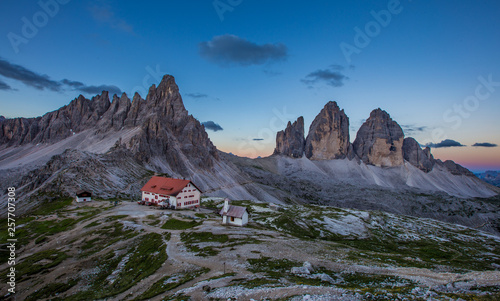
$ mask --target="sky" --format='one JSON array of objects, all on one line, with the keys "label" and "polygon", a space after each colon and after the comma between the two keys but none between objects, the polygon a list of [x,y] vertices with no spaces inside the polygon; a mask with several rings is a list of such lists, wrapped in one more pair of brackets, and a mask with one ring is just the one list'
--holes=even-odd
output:
[{"label": "sky", "polygon": [[350,140],[354,141],[358,129],[373,109],[382,108],[403,128],[406,136],[414,137],[422,145],[430,145],[435,157],[444,160],[450,159],[474,171],[500,170],[500,62],[499,55],[500,2],[494,0],[472,1],[391,0],[387,1],[282,1],[240,0],[174,1],[57,0],[25,1],[3,0],[0,4],[0,114],[8,118],[39,116],[62,107],[81,94],[89,98],[105,90],[118,94],[125,92],[131,97],[137,91],[144,98],[149,87],[159,82],[165,73],[175,76],[187,111],[204,124],[213,143],[222,151],[248,157],[267,156],[274,152],[276,132],[300,116],[304,116],[306,132],[314,118],[328,101],[335,100],[350,118]]}]

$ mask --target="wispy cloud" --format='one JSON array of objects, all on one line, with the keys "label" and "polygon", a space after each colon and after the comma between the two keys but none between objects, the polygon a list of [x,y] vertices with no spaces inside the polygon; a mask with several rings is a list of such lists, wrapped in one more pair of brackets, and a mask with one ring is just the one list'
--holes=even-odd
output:
[{"label": "wispy cloud", "polygon": [[[87,85],[81,82],[67,79],[64,79],[60,81],[52,80],[48,75],[41,75],[22,66],[12,63],[0,58],[0,75],[6,78],[9,78],[23,83],[28,86],[41,90],[49,90],[57,92],[60,92],[69,88],[73,90],[88,94],[97,94],[103,91],[107,91],[113,94],[121,94],[121,90],[117,86],[111,85],[101,85],[97,86],[93,85]],[[0,90],[13,90],[10,86],[2,81],[0,81]]]},{"label": "wispy cloud", "polygon": [[466,146],[457,141],[449,139],[446,139],[438,143],[429,143],[425,145],[425,146],[433,148],[437,148],[452,147],[462,147]]},{"label": "wispy cloud", "polygon": [[210,61],[223,66],[226,66],[234,64],[242,66],[258,65],[262,65],[268,62],[282,60],[286,59],[288,55],[287,47],[283,43],[267,44],[260,45],[234,35],[226,34],[227,35],[216,36],[210,41],[206,41],[199,43],[199,52],[202,57]]},{"label": "wispy cloud", "polygon": [[471,146],[475,147],[496,147],[499,145],[492,143],[484,142],[482,143],[476,143]]},{"label": "wispy cloud", "polygon": [[3,91],[9,90],[13,90],[12,87],[11,87],[6,83],[0,80],[0,90],[5,90]]},{"label": "wispy cloud", "polygon": [[402,124],[400,125],[406,135],[411,135],[417,133],[425,132],[429,128],[426,126],[418,126],[413,124],[409,124],[405,125],[406,124]]},{"label": "wispy cloud", "polygon": [[105,24],[110,27],[130,34],[135,34],[133,27],[128,22],[121,18],[117,17],[109,4],[102,2],[98,3],[100,4],[95,4],[89,7],[90,14],[95,20],[101,23]]},{"label": "wispy cloud", "polygon": [[39,90],[44,90],[61,91],[61,83],[50,79],[47,75],[41,75],[30,70],[22,66],[15,64],[13,64],[1,58],[0,59],[0,75],[4,76],[4,77],[20,81],[26,85],[35,88]]},{"label": "wispy cloud", "polygon": [[271,77],[281,75],[282,73],[283,72],[277,71],[266,69],[264,69],[263,72],[267,75]]},{"label": "wispy cloud", "polygon": [[218,131],[222,131],[224,129],[221,126],[213,121],[208,121],[201,123],[204,125],[205,129],[214,131],[214,132]]},{"label": "wispy cloud", "polygon": [[118,94],[118,95],[122,94],[122,93],[121,89],[114,85],[97,85],[99,86],[91,85],[86,85],[80,82],[76,81],[72,81],[67,79],[63,79],[61,82],[77,91],[90,94],[98,94],[102,92],[103,91],[108,91],[111,95],[114,94]]},{"label": "wispy cloud", "polygon": [[321,83],[325,83],[333,87],[340,87],[344,85],[344,81],[350,79],[345,75],[343,73],[344,67],[339,65],[332,65],[326,69],[319,69],[310,73],[303,79],[300,81],[311,87],[316,84]]},{"label": "wispy cloud", "polygon": [[208,98],[208,95],[203,93],[187,93],[186,96],[197,99],[204,98]]}]

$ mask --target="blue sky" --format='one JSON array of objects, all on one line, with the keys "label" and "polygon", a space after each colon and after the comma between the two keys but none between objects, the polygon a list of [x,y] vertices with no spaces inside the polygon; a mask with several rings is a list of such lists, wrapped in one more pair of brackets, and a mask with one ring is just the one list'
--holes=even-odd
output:
[{"label": "blue sky", "polygon": [[[175,76],[187,110],[202,122],[212,121],[223,129],[207,133],[220,150],[248,156],[267,156],[273,152],[276,131],[283,129],[288,121],[304,115],[306,129],[328,100],[336,100],[350,118],[352,142],[360,125],[373,109],[379,107],[387,111],[403,128],[407,136],[413,136],[422,144],[433,143],[435,156],[442,159],[452,159],[474,170],[500,169],[500,135],[500,66],[499,53],[500,3],[496,1],[316,1],[309,3],[302,1],[214,0],[204,1],[79,1],[58,0],[22,1],[4,0],[0,5],[0,114],[9,117],[34,117],[57,109],[81,94],[89,98],[102,88],[125,92],[131,97],[136,90],[144,97],[148,87],[167,73]],[[446,138],[464,146],[439,147]]]}]

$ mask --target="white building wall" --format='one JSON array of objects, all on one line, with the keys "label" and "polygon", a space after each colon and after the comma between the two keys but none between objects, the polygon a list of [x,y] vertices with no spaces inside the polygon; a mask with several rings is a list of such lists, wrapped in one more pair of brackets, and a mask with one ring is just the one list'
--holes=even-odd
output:
[{"label": "white building wall", "polygon": [[151,193],[143,191],[142,194],[142,201],[149,202],[153,203],[153,204],[157,205],[162,202],[168,203],[170,199],[170,197],[165,195],[155,194],[157,193]]},{"label": "white building wall", "polygon": [[242,218],[242,226],[246,225],[248,222],[248,214],[245,210],[245,212]]},{"label": "white building wall", "polygon": [[230,217],[223,216],[223,224],[226,224],[238,226],[243,226],[247,224],[248,222],[248,214],[246,211],[241,218],[236,218],[236,216],[232,222]]},{"label": "white building wall", "polygon": [[201,193],[195,186],[190,183],[177,195],[176,204],[176,209],[189,208],[195,207],[196,206],[200,206],[200,201]]},{"label": "white building wall", "polygon": [[91,201],[91,197],[76,197],[76,202],[89,202]]},{"label": "white building wall", "polygon": [[193,184],[189,183],[177,196],[165,196],[157,194],[144,191],[142,193],[142,201],[151,202],[156,205],[162,201],[171,205],[175,206],[176,209],[189,208],[200,206],[201,193]]}]

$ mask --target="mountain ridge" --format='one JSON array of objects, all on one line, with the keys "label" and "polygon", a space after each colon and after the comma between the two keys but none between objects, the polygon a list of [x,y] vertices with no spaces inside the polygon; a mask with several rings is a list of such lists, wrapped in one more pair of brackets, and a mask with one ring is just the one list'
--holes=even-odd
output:
[{"label": "mountain ridge", "polygon": [[[405,161],[427,173],[431,171],[435,165],[443,166],[455,175],[465,175],[474,177],[474,174],[462,166],[450,160],[442,161],[433,157],[429,147],[422,149],[417,141],[411,137],[405,137],[402,129],[397,122],[393,120],[387,112],[379,108],[373,110],[368,118],[362,125],[358,131],[354,142],[350,144],[349,135],[349,119],[335,101],[330,101],[323,108],[311,124],[308,135],[304,138],[295,128],[297,123],[303,128],[303,116],[299,117],[293,125],[289,122],[285,130],[278,133],[276,137],[276,147],[273,155],[282,155],[300,159],[303,155],[312,160],[325,160],[349,158],[371,165],[382,167],[403,166]],[[295,135],[289,135],[292,131]]]},{"label": "mountain ridge", "polygon": [[[273,203],[303,203],[330,204],[359,209],[380,210],[417,216],[426,215],[426,204],[434,201],[433,194],[454,196],[450,202],[462,202],[455,198],[489,197],[499,193],[500,189],[492,187],[469,174],[468,170],[450,161],[434,160],[429,149],[422,150],[416,141],[404,137],[399,126],[386,112],[378,108],[364,125],[364,130],[358,133],[356,148],[348,139],[349,119],[335,102],[328,102],[311,125],[308,137],[304,137],[303,117],[287,125],[286,129],[277,133],[277,145],[273,156],[261,159],[240,158],[220,151],[212,144],[203,125],[186,111],[174,77],[166,74],[158,85],[152,85],[145,99],[136,93],[131,102],[126,94],[114,95],[110,101],[107,91],[88,99],[80,95],[64,107],[36,118],[21,118],[0,120],[0,170],[6,171],[0,177],[4,184],[16,187],[19,199],[26,206],[20,206],[19,213],[61,194],[70,195],[80,188],[90,190],[99,198],[119,197],[130,199],[139,198],[138,186],[154,173],[163,174],[173,177],[189,177],[206,195],[236,199],[258,200]],[[494,208],[487,204],[476,205],[474,201],[465,200],[472,211],[469,217],[449,219],[446,214],[430,214],[432,218],[455,222],[470,226],[479,226],[488,220],[485,229],[496,232]],[[441,210],[465,214],[463,205],[436,205]],[[400,213],[386,203],[397,198],[402,195]],[[372,154],[398,153],[387,163]],[[434,164],[430,169],[424,158]],[[7,197],[4,191],[0,199]]]}]

